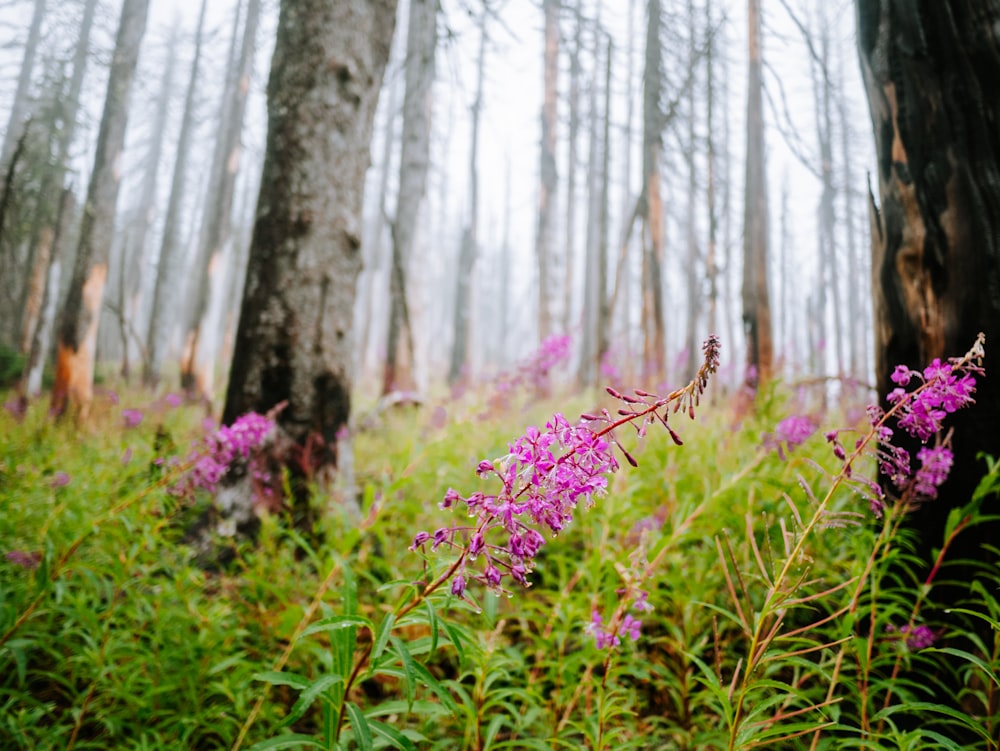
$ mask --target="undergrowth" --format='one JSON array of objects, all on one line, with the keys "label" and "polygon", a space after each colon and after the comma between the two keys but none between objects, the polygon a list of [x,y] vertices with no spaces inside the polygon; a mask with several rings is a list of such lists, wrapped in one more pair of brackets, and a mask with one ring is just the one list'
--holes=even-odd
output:
[{"label": "undergrowth", "polygon": [[[191,504],[170,491],[188,469],[188,448],[205,434],[196,410],[165,398],[147,405],[140,394],[97,396],[102,408],[86,428],[53,423],[41,403],[0,418],[0,749],[227,749],[234,748],[419,749],[842,749],[998,748],[1000,673],[1000,571],[983,567],[959,608],[935,608],[936,590],[965,559],[960,533],[995,512],[1000,468],[993,463],[974,500],[940,533],[940,568],[926,587],[906,582],[912,547],[903,524],[907,501],[873,497],[877,458],[855,445],[872,427],[856,410],[828,411],[821,394],[777,383],[752,413],[708,390],[693,421],[673,413],[668,422],[682,446],[656,424],[642,431],[609,433],[638,464],[607,475],[607,489],[572,510],[573,522],[545,539],[526,568],[527,587],[482,573],[488,561],[504,566],[503,541],[478,554],[472,536],[493,522],[438,505],[452,487],[464,495],[490,483],[486,459],[502,473],[510,442],[532,424],[543,426],[554,412],[614,415],[622,400],[600,395],[507,401],[492,410],[481,393],[381,413],[355,430],[354,446],[361,515],[320,496],[324,546],[315,549],[276,513],[264,513],[256,544],[234,543],[235,562],[217,572],[204,571],[183,541]],[[457,531],[434,551],[417,534],[454,525]],[[959,687],[960,696],[941,696],[944,685]]]}]

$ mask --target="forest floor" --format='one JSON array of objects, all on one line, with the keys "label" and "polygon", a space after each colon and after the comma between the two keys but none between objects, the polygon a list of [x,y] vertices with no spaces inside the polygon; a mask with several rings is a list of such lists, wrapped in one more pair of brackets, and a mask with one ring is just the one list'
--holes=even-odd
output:
[{"label": "forest floor", "polygon": [[[502,483],[479,462],[504,463],[512,442],[553,417],[621,406],[607,394],[494,394],[488,387],[383,412],[360,409],[353,432],[357,507],[330,494],[313,497],[321,528],[302,535],[280,510],[261,510],[257,540],[230,543],[231,562],[206,568],[183,541],[187,525],[212,502],[210,493],[179,495],[175,490],[216,425],[177,398],[101,388],[87,425],[53,422],[45,402],[0,411],[0,749],[221,749],[240,748],[599,749],[998,748],[1000,673],[1000,573],[969,589],[961,614],[934,607],[935,587],[897,586],[886,573],[906,557],[906,533],[893,506],[875,516],[862,481],[873,476],[874,460],[860,455],[847,474],[827,431],[849,450],[867,431],[864,391],[825,399],[815,386],[777,384],[750,409],[745,398],[708,391],[692,421],[683,411],[668,418],[679,443],[656,422],[641,436],[627,424],[616,432],[620,465],[591,505],[581,501],[559,535],[544,534],[525,588],[504,567],[507,539],[489,538],[477,556],[466,553],[477,518],[460,500],[441,508],[449,488],[466,500],[476,491],[495,495]],[[491,560],[501,569],[503,594],[486,591]],[[942,530],[946,581],[949,533]],[[412,546],[420,531],[432,536],[424,546]],[[433,534],[451,528],[435,551]]]}]

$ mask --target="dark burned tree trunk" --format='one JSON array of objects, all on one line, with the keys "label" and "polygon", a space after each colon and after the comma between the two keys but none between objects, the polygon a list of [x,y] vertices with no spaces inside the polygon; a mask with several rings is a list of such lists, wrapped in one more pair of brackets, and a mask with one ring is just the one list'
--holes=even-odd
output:
[{"label": "dark burned tree trunk", "polygon": [[[920,369],[932,359],[964,354],[980,331],[985,332],[987,353],[1000,344],[1000,23],[1000,3],[996,0],[959,0],[919,3],[884,0],[857,3],[861,65],[872,115],[877,153],[881,207],[874,214],[872,255],[877,384],[883,398],[894,387],[889,378],[897,363]],[[975,406],[953,415],[955,465],[938,501],[921,505],[910,521],[922,535],[919,552],[925,560],[938,545],[950,507],[966,503],[987,465],[976,458],[979,451],[1000,457],[1000,373],[987,357],[987,377],[978,383]],[[960,549],[966,558],[985,555],[979,545],[1000,540],[1000,527],[995,523],[962,532]]]},{"label": "dark burned tree trunk", "polygon": [[332,3],[327,0],[283,0],[268,90],[269,130],[244,295],[223,419],[228,424],[247,411],[265,412],[282,402],[288,402],[278,419],[284,449],[279,458],[291,471],[297,513],[307,510],[307,481],[328,482],[337,464],[336,435],[347,423],[350,408],[353,312],[356,280],[361,266],[360,242],[362,197],[375,109],[395,24],[396,0],[355,0]]}]

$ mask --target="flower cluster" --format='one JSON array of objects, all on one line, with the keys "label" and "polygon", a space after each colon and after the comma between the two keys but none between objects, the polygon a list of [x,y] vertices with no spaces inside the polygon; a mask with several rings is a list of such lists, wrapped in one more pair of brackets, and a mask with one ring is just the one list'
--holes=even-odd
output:
[{"label": "flower cluster", "polygon": [[764,436],[762,443],[766,449],[776,451],[781,459],[785,459],[785,452],[790,451],[804,443],[817,429],[816,423],[808,416],[792,415],[783,419],[776,425],[773,433],[769,433]]},{"label": "flower cluster", "polygon": [[[590,620],[584,630],[589,635],[593,637],[599,650],[608,649],[619,646],[622,638],[627,636],[634,642],[640,638],[641,634],[642,621],[630,613],[626,613],[621,617],[621,621],[615,629],[615,618],[621,614],[620,608],[608,626],[604,626],[602,617],[598,610],[594,609]],[[653,606],[648,602],[648,593],[643,590],[635,590],[635,597],[631,604],[631,609],[639,613],[649,612],[653,610]]]},{"label": "flower cluster", "polygon": [[[187,476],[172,490],[179,495],[185,495],[197,489],[215,492],[220,482],[235,462],[240,459],[252,462],[253,456],[269,438],[275,426],[274,420],[267,416],[252,412],[240,416],[231,426],[222,426],[205,438],[202,447],[191,454],[194,464]],[[266,480],[259,469],[251,466],[255,479]]]},{"label": "flower cluster", "polygon": [[544,392],[548,386],[548,381],[552,370],[569,359],[571,351],[571,338],[567,335],[552,335],[542,341],[537,350],[527,359],[522,362],[511,372],[505,372],[498,375],[494,383],[494,393],[490,400],[490,407],[496,410],[506,407],[514,394],[522,387],[529,387],[536,393]]},{"label": "flower cluster", "polygon": [[886,632],[893,633],[897,632],[903,637],[908,648],[912,650],[919,650],[932,646],[937,640],[937,635],[929,626],[923,625],[909,626],[911,625],[904,625],[897,630],[893,624],[889,624],[886,628]]},{"label": "flower cluster", "polygon": [[[877,454],[881,474],[887,478],[895,488],[916,503],[937,498],[938,489],[946,480],[954,459],[946,438],[933,446],[923,445],[915,455],[921,466],[913,473],[911,455],[905,448],[893,444],[894,431],[886,422],[890,413],[895,419],[896,428],[925,444],[942,430],[944,419],[950,414],[973,403],[977,376],[984,372],[977,363],[983,357],[983,341],[980,337],[967,355],[944,362],[936,358],[922,372],[898,365],[890,377],[897,387],[886,396],[890,406],[889,414],[877,407],[869,406],[869,417],[879,443]],[[880,516],[883,502],[880,489],[871,500],[873,512]],[[915,380],[919,384],[912,392],[905,389]]]},{"label": "flower cluster", "polygon": [[663,397],[636,389],[634,397],[609,388],[607,393],[624,404],[615,419],[606,408],[598,414],[583,415],[575,426],[558,413],[540,430],[533,426],[508,446],[508,453],[496,460],[482,460],[476,469],[481,479],[491,478],[500,485],[496,493],[474,492],[466,497],[449,488],[440,506],[445,509],[464,506],[472,522],[466,525],[439,528],[432,534],[422,530],[414,537],[410,551],[448,547],[459,551],[459,556],[446,573],[426,586],[425,595],[450,580],[452,595],[463,596],[470,581],[478,581],[495,592],[505,591],[505,578],[527,587],[535,557],[546,541],[545,532],[556,536],[572,519],[578,504],[588,505],[608,487],[607,475],[620,467],[612,451],[615,446],[633,466],[637,463],[616,438],[614,430],[629,423],[642,436],[650,424],[660,422],[679,446],[681,439],[668,423],[669,413],[684,410],[693,418],[695,408],[719,362],[719,339],[713,335],[703,344],[704,363],[691,383]]},{"label": "flower cluster", "polygon": [[[461,597],[469,580],[478,580],[494,591],[503,591],[503,580],[507,577],[525,586],[536,555],[547,539],[540,529],[556,535],[572,520],[575,508],[581,503],[588,505],[607,488],[607,474],[619,468],[610,443],[583,423],[571,425],[562,414],[557,414],[541,429],[531,427],[510,445],[508,454],[494,461],[482,460],[476,470],[481,478],[493,477],[500,481],[500,490],[495,494],[476,492],[465,498],[450,488],[441,504],[442,509],[463,504],[474,521],[471,525],[438,529],[433,535],[423,532],[415,536],[411,551],[430,543],[433,551],[443,545],[460,548],[467,553],[452,583],[452,593]],[[471,574],[466,564],[481,561],[481,568]],[[498,535],[503,541],[496,543],[486,541]]]}]

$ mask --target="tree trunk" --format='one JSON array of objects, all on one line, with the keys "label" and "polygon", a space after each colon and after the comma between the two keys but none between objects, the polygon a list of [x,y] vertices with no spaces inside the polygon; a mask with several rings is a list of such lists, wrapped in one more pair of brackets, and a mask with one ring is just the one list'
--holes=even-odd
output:
[{"label": "tree trunk", "polygon": [[[881,206],[874,211],[872,258],[877,387],[883,398],[895,385],[889,379],[896,364],[921,369],[933,359],[960,355],[969,349],[978,332],[985,332],[987,353],[1000,342],[1000,128],[1000,55],[996,28],[1000,27],[1000,3],[995,0],[964,0],[923,4],[919,13],[906,2],[882,0],[857,4],[861,66],[874,128]],[[967,502],[987,466],[977,454],[1000,456],[1000,375],[987,357],[987,376],[978,380],[974,406],[952,415],[954,466],[936,501],[920,505],[909,521],[921,535],[917,553],[928,564],[933,547],[939,546],[949,509]],[[1000,525],[994,520],[961,533],[962,558],[990,559],[982,545],[1000,540]]]},{"label": "tree trunk", "polygon": [[706,107],[706,140],[707,180],[706,193],[708,232],[708,241],[706,253],[705,272],[708,284],[708,298],[707,325],[710,335],[718,332],[718,299],[719,295],[717,250],[718,234],[718,219],[716,205],[716,160],[714,122],[715,92],[714,81],[715,73],[714,64],[715,36],[713,9],[710,0],[705,5]]},{"label": "tree trunk", "polygon": [[[80,99],[88,57],[90,38],[98,0],[87,0],[81,20],[80,30],[73,58],[73,74],[60,111],[60,123],[51,125],[55,130],[52,168],[44,172],[39,193],[44,198],[37,208],[32,231],[32,246],[36,246],[46,237],[54,237],[54,248],[47,259],[34,259],[35,271],[41,269],[45,280],[60,278],[60,269],[52,270],[53,265],[61,262],[58,253],[68,240],[67,228],[59,229],[59,223],[64,220],[63,202],[44,199],[64,192],[63,184],[70,159],[70,150],[75,134],[80,104]],[[42,325],[43,310],[58,304],[58,289],[49,294],[47,285],[41,295],[47,302],[37,307],[28,299],[22,306],[22,343],[31,342],[33,348],[38,326]],[[53,327],[53,321],[43,322],[48,328],[41,356],[43,362],[37,367],[42,367],[48,352],[49,337]]]},{"label": "tree trunk", "polygon": [[768,381],[773,372],[773,349],[768,281],[768,212],[762,96],[762,73],[760,0],[748,0],[749,41],[749,64],[744,232],[744,260],[742,293],[744,330],[747,349],[747,382],[753,389]]},{"label": "tree trunk", "polygon": [[[129,332],[123,331],[123,347],[122,376],[127,381],[130,376],[129,338],[131,333],[140,326],[144,315],[142,302],[143,274],[149,263],[149,234],[155,218],[158,180],[169,106],[173,91],[173,84],[177,47],[177,27],[172,30],[168,43],[167,58],[152,124],[152,141],[147,156],[136,214],[134,232],[122,247],[124,255],[120,283],[118,305],[121,327],[128,327]],[[142,361],[144,365],[147,358],[142,352]]]},{"label": "tree trunk", "polygon": [[346,428],[350,410],[355,285],[360,268],[361,207],[375,110],[395,25],[396,0],[356,0],[334,3],[323,0],[283,0],[268,88],[269,127],[260,192],[223,421],[228,424],[247,411],[264,412],[286,401],[278,420],[284,439],[279,457],[290,472],[298,522],[308,523],[308,480],[327,485],[337,468],[337,434]]},{"label": "tree trunk", "polygon": [[184,258],[179,235],[181,230],[181,214],[186,191],[186,174],[192,134],[195,126],[196,95],[203,38],[205,14],[208,0],[202,0],[195,40],[194,56],[186,94],[180,132],[178,140],[169,200],[165,217],[147,336],[147,357],[144,364],[143,383],[153,388],[158,385],[169,342],[169,337],[180,295],[180,264]]},{"label": "tree trunk", "polygon": [[109,250],[114,230],[115,213],[120,179],[119,169],[128,115],[129,99],[148,10],[148,0],[125,0],[112,61],[103,115],[98,135],[96,153],[85,205],[76,260],[67,298],[60,317],[56,373],[53,391],[53,410],[62,414],[70,403],[85,413],[92,396],[96,339],[100,311],[108,269]]},{"label": "tree trunk", "polygon": [[45,13],[46,0],[35,0],[34,9],[25,45],[23,57],[6,130],[0,151],[0,170],[6,171],[12,156],[23,133],[26,123],[26,115],[30,101],[29,92],[32,80],[32,75],[42,23]]},{"label": "tree trunk", "polygon": [[472,109],[472,128],[469,161],[469,193],[468,222],[463,232],[457,271],[452,351],[447,382],[453,386],[467,373],[469,355],[468,349],[472,275],[478,249],[478,230],[479,216],[478,195],[479,191],[478,154],[479,130],[483,93],[487,36],[486,25],[489,13],[484,10],[481,20],[479,53],[477,63],[477,80],[476,97]]},{"label": "tree trunk", "polygon": [[612,114],[611,110],[613,54],[613,39],[609,33],[606,38],[604,84],[603,127],[601,153],[601,182],[599,203],[597,269],[597,298],[589,303],[597,306],[597,349],[594,360],[595,371],[600,378],[602,364],[609,350],[611,333],[611,315],[608,276],[609,250],[610,210],[610,161],[611,145],[610,134]]},{"label": "tree trunk", "polygon": [[203,399],[211,404],[214,398],[214,366],[218,354],[221,323],[218,319],[219,297],[224,286],[225,268],[224,257],[231,235],[233,203],[236,179],[241,161],[241,146],[240,141],[253,66],[253,55],[262,0],[249,0],[238,57],[231,61],[234,74],[227,83],[206,202],[195,272],[198,281],[192,303],[187,307],[188,317],[181,361],[181,386],[189,396]]},{"label": "tree trunk", "polygon": [[557,188],[556,150],[557,144],[557,107],[559,28],[559,0],[543,0],[544,30],[543,101],[541,120],[542,130],[540,153],[540,177],[535,252],[538,269],[538,332],[540,341],[552,334],[552,320],[551,299],[555,292],[552,278],[552,255],[555,213],[554,199]]},{"label": "tree trunk", "polygon": [[429,161],[432,108],[432,91],[435,75],[438,0],[411,0],[408,19],[402,133],[398,194],[395,219],[392,226],[392,253],[390,277],[390,311],[387,352],[382,387],[383,395],[395,391],[411,391],[415,389],[414,368],[415,351],[410,303],[407,290],[408,271],[420,223],[419,218],[425,195]]},{"label": "tree trunk", "polygon": [[660,165],[664,116],[661,106],[662,85],[661,6],[660,0],[649,0],[647,7],[647,19],[645,65],[643,96],[644,115],[643,130],[643,171],[642,210],[645,226],[643,246],[642,281],[643,285],[642,314],[644,343],[643,352],[643,369],[653,380],[664,377],[666,364],[665,315],[663,301],[664,225],[664,213],[661,195],[661,180]]},{"label": "tree trunk", "polygon": [[[694,378],[702,360],[699,335],[699,311],[701,307],[701,277],[699,273],[700,254],[697,230],[697,217],[699,205],[697,166],[698,141],[696,131],[697,104],[695,91],[696,87],[691,85],[688,95],[687,165],[688,169],[687,205],[687,257],[685,267],[687,306],[685,346],[686,360],[683,380],[688,381]],[[688,66],[692,71],[696,68],[700,56],[695,39],[696,26],[693,1],[687,0],[688,34]]]},{"label": "tree trunk", "polygon": [[[581,72],[580,57],[582,45],[583,18],[581,10],[578,6],[575,10],[575,28],[572,48],[570,52],[569,109],[567,140],[565,238],[564,245],[564,264],[562,326],[563,331],[570,331],[573,324],[573,290],[575,286],[575,273],[574,264],[576,251],[577,163],[578,159],[577,150],[580,122],[580,80]],[[591,302],[585,295],[583,303],[583,316],[586,317],[586,306]]]}]

